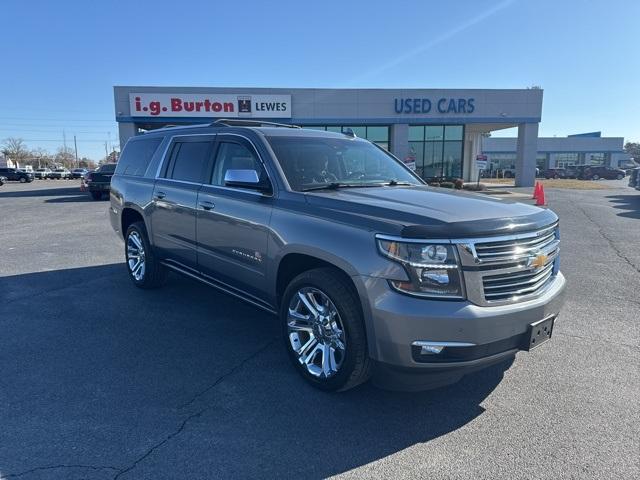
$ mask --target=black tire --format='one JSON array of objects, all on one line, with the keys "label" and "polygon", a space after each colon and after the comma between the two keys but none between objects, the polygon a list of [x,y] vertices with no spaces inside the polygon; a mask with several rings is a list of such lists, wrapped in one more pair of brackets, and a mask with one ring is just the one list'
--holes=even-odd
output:
[{"label": "black tire", "polygon": [[89,193],[91,194],[92,199],[97,201],[102,199],[102,192],[97,191],[93,191]]},{"label": "black tire", "polygon": [[625,177],[621,174],[618,174],[616,177],[617,180],[621,180]]},{"label": "black tire", "polygon": [[[144,222],[135,222],[128,227],[125,236],[125,263],[129,277],[135,286],[142,289],[151,289],[161,287],[166,282],[168,270],[161,264],[152,247],[149,241],[147,231]],[[137,279],[133,274],[129,264],[128,247],[129,237],[134,231],[143,242],[145,267],[142,278]]]},{"label": "black tire", "polygon": [[[280,310],[280,318],[286,350],[294,367],[308,383],[319,389],[326,391],[345,391],[365,382],[370,378],[372,369],[372,362],[368,354],[367,341],[363,317],[360,305],[360,300],[352,285],[345,279],[341,273],[331,268],[319,268],[304,272],[293,279],[286,289],[282,299]],[[298,290],[305,287],[312,287],[327,295],[336,308],[344,329],[346,350],[342,363],[337,372],[328,378],[322,378],[312,375],[300,362],[290,343],[287,323],[289,306],[293,296],[297,294]]]},{"label": "black tire", "polygon": [[559,175],[557,174],[556,174],[552,177],[555,179],[559,179]]},{"label": "black tire", "polygon": [[28,180],[24,177],[20,177],[19,180],[20,183],[24,183]]},{"label": "black tire", "polygon": [[595,174],[591,176],[592,180],[597,181],[595,180],[599,180],[600,176],[599,178],[599,175]]}]

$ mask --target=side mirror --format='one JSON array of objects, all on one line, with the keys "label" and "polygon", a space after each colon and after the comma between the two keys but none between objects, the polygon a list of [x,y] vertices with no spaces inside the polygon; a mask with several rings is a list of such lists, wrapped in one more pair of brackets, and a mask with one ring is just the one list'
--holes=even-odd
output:
[{"label": "side mirror", "polygon": [[269,183],[261,182],[257,171],[252,169],[230,169],[225,172],[224,182],[225,186],[251,189],[265,192],[272,191]]}]

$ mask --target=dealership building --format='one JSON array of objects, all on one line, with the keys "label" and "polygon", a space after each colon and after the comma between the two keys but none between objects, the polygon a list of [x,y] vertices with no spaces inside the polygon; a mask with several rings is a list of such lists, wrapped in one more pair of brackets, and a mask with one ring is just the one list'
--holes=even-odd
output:
[{"label": "dealership building", "polygon": [[[563,168],[581,165],[592,165],[617,167],[624,166],[631,161],[630,155],[624,151],[624,137],[602,137],[600,132],[583,133],[564,137],[540,137],[537,142],[536,165],[540,170],[551,168]],[[487,170],[494,172],[506,172],[509,176],[515,169],[517,158],[517,138],[484,138],[482,144],[482,153],[486,155],[488,163]]]},{"label": "dealership building", "polygon": [[255,88],[224,87],[220,88],[115,86],[114,90],[116,119],[118,123],[121,146],[129,138],[142,132],[171,125],[201,124],[221,118],[238,118],[279,122],[330,131],[344,131],[349,128],[358,136],[376,143],[413,167],[422,178],[461,178],[471,182],[478,177],[477,159],[482,159],[483,139],[492,131],[517,127],[518,133],[512,153],[516,184],[520,186],[530,186],[534,184],[538,138],[538,127],[541,117],[543,93],[540,89],[363,89]]}]

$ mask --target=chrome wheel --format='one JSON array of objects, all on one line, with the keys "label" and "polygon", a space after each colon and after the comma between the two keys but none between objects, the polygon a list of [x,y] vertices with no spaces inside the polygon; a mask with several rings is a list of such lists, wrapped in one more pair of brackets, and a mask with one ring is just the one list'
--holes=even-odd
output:
[{"label": "chrome wheel", "polygon": [[289,303],[287,322],[287,330],[289,342],[299,361],[312,376],[320,378],[330,378],[338,372],[345,358],[346,350],[346,342],[343,324],[337,309],[329,297],[318,289],[311,287],[303,287],[298,290]]},{"label": "chrome wheel", "polygon": [[144,244],[141,235],[136,231],[131,231],[127,238],[127,244],[126,253],[128,266],[132,276],[136,281],[140,281],[144,278],[145,270],[145,255]]}]

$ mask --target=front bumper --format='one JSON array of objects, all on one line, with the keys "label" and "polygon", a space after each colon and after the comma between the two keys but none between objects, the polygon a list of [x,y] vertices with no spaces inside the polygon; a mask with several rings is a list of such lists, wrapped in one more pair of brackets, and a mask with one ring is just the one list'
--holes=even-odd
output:
[{"label": "front bumper", "polygon": [[[458,379],[466,373],[492,364],[513,356],[518,351],[524,348],[524,340],[530,324],[549,317],[558,315],[564,300],[565,280],[562,274],[558,273],[540,297],[518,303],[496,306],[479,306],[466,301],[440,301],[411,297],[392,290],[385,279],[373,277],[356,277],[356,284],[366,303],[364,307],[370,355],[377,362],[380,369],[400,371],[411,373],[435,373],[444,378]],[[419,341],[436,342],[457,342],[473,345],[462,347],[445,347],[440,354],[424,356],[412,344]]]}]

